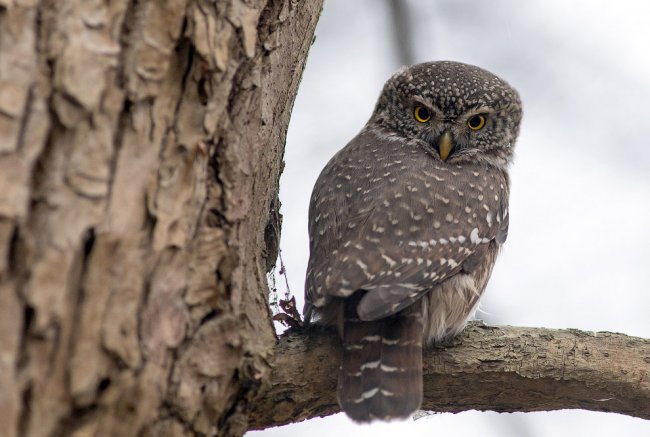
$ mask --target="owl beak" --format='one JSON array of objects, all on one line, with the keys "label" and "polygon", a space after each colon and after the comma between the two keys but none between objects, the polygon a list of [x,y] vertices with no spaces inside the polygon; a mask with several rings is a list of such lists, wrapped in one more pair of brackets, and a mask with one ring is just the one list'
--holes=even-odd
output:
[{"label": "owl beak", "polygon": [[443,161],[446,161],[452,151],[454,147],[453,139],[450,132],[446,131],[440,137],[438,141],[438,149],[440,157]]}]

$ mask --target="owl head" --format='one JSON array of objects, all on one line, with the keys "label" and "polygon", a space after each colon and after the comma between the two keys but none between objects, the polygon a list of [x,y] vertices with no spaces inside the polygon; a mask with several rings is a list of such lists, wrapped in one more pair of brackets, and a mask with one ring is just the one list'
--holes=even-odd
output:
[{"label": "owl head", "polygon": [[439,159],[450,164],[459,164],[478,161],[502,167],[510,163],[522,116],[522,107],[518,93],[503,79],[479,67],[451,61],[439,61],[419,64],[400,70],[389,79],[384,86],[368,125],[380,127],[389,134],[420,141],[424,147]]}]

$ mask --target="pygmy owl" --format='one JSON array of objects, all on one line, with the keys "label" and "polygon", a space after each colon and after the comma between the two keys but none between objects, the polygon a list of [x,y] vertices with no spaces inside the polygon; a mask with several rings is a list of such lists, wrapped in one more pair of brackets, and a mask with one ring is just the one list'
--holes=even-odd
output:
[{"label": "pygmy owl", "polygon": [[305,319],[337,327],[342,338],[343,353],[338,386],[338,402],[349,417],[358,422],[406,418],[419,408],[422,398],[422,346],[458,334],[473,313],[485,288],[501,245],[505,242],[508,230],[509,167],[522,116],[520,97],[508,83],[484,69],[457,62],[427,62],[400,70],[386,82],[370,119],[360,133],[331,159],[317,180],[311,199],[309,214],[310,256],[306,280]]}]

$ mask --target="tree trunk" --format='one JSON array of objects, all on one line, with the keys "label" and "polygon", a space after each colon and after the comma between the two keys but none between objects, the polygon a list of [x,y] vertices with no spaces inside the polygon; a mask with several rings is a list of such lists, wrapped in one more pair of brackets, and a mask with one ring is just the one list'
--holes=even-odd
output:
[{"label": "tree trunk", "polygon": [[247,428],[248,405],[269,380],[268,358],[276,339],[269,317],[266,276],[277,255],[280,221],[277,191],[288,119],[323,0],[112,0],[0,0],[0,422],[4,436],[176,435],[241,435]]}]

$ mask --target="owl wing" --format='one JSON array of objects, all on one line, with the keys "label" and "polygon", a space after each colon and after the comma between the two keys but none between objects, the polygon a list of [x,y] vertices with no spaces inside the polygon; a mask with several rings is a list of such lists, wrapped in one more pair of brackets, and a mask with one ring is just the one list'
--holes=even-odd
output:
[{"label": "owl wing", "polygon": [[[472,256],[483,252],[486,244],[502,244],[507,236],[508,220],[507,210],[500,205],[494,205],[500,208],[499,214],[500,222],[489,225],[487,221],[475,220],[473,224],[467,223],[450,224],[444,229],[449,232],[448,236],[440,237],[439,229],[424,229],[420,235],[412,235],[412,240],[400,240],[397,245],[393,241],[371,250],[360,251],[354,250],[347,254],[348,262],[343,262],[338,258],[332,270],[340,271],[349,287],[367,290],[357,308],[359,316],[362,320],[375,320],[397,313],[419,299],[436,285],[462,271],[466,262]],[[372,222],[372,216],[367,221]],[[329,289],[335,292],[335,287]]]},{"label": "owl wing", "polygon": [[[409,171],[397,178],[381,177],[390,173],[382,168],[379,174],[346,168],[346,155],[342,154],[332,160],[338,164],[324,170],[313,194],[310,210],[310,255],[306,287],[306,314],[309,318],[311,304],[320,308],[333,297],[348,297],[358,290],[367,290],[357,309],[363,320],[372,320],[394,314],[412,303],[436,285],[462,270],[464,261],[493,241],[502,244],[507,234],[507,207],[508,187],[506,176],[498,170],[491,171],[484,168],[454,171],[448,166],[419,157],[403,165]],[[407,160],[409,155],[396,157],[399,162]]]}]

